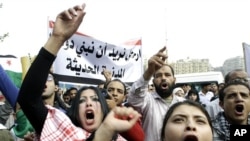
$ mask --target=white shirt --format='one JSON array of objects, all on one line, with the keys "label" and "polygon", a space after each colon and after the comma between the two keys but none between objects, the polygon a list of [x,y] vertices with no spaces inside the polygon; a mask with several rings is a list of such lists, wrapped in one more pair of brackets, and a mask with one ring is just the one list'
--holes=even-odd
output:
[{"label": "white shirt", "polygon": [[214,96],[213,92],[209,91],[205,94],[201,91],[199,93],[200,101],[201,103],[206,105],[210,103],[211,98]]},{"label": "white shirt", "polygon": [[220,107],[219,102],[219,98],[218,98],[214,100],[207,105],[205,106],[207,107],[205,107],[210,116],[211,120],[214,120],[218,113],[224,110]]},{"label": "white shirt", "polygon": [[150,93],[148,91],[148,81],[145,81],[143,77],[142,77],[132,85],[130,92],[128,95],[128,103],[130,103],[138,112],[142,114],[142,127],[144,131],[145,135],[145,141],[160,141],[161,130],[164,118],[170,106],[177,102],[186,100],[184,98],[173,95],[173,99],[170,105],[167,104],[164,99],[161,98],[156,92]]}]

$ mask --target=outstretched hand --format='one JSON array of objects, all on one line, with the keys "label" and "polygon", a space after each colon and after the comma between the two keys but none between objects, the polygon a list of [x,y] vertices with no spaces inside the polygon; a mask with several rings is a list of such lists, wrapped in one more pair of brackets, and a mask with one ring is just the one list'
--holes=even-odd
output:
[{"label": "outstretched hand", "polygon": [[108,82],[112,80],[112,75],[111,71],[107,70],[108,69],[103,69],[103,74],[106,80],[106,82]]},{"label": "outstretched hand", "polygon": [[148,60],[148,67],[144,75],[144,78],[147,80],[149,80],[153,74],[165,64],[166,64],[166,59],[169,57],[165,54],[167,53],[164,53],[166,49],[165,45],[163,48],[162,48],[154,55]]},{"label": "outstretched hand", "polygon": [[53,29],[52,34],[46,43],[44,47],[46,50],[55,55],[57,55],[57,54],[59,50],[62,46],[65,41],[67,40],[76,32],[80,25],[82,21],[84,16],[85,16],[86,12],[84,12],[85,6],[85,4],[80,5],[77,5],[62,12],[57,15],[54,25]]},{"label": "outstretched hand", "polygon": [[82,21],[84,16],[85,16],[86,12],[84,12],[85,6],[85,4],[81,4],[83,5],[77,5],[62,12],[57,15],[54,27],[52,34],[52,36],[54,36],[62,38],[62,41],[66,41],[68,39],[76,32]]},{"label": "outstretched hand", "polygon": [[114,107],[107,116],[104,121],[104,125],[109,129],[112,131],[121,132],[127,131],[128,130],[134,126],[134,125],[138,120],[141,116],[139,113],[132,108],[130,106],[129,108],[125,107]]},{"label": "outstretched hand", "polygon": [[125,107],[116,107],[112,109],[106,117],[102,124],[101,125],[97,130],[94,137],[93,141],[107,141],[111,140],[114,134],[117,133],[126,131],[130,129],[134,126],[141,116],[139,113],[132,108],[130,106],[129,108]]}]

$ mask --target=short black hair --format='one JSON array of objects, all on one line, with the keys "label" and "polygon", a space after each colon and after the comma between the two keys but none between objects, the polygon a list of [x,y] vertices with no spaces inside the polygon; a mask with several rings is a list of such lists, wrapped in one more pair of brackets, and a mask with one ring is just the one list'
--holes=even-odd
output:
[{"label": "short black hair", "polygon": [[211,83],[209,82],[205,82],[200,84],[201,88],[203,88],[209,85],[211,85]]},{"label": "short black hair", "polygon": [[192,96],[190,95],[195,94],[197,97],[196,102],[200,102],[200,98],[197,90],[195,89],[191,89],[190,91],[189,89],[187,96],[189,100],[189,96]]},{"label": "short black hair", "polygon": [[191,86],[191,84],[189,83],[184,83],[180,84],[182,88],[183,85],[184,86]]},{"label": "short black hair", "polygon": [[124,95],[128,94],[127,93],[127,88],[126,84],[119,79],[114,79],[108,82],[104,85],[104,89],[107,89],[108,85],[112,82],[119,82],[123,85],[124,89]]},{"label": "short black hair", "polygon": [[79,90],[75,87],[71,87],[67,90],[71,91],[72,90],[77,90],[75,91]]},{"label": "short black hair", "polygon": [[241,81],[229,81],[229,82],[225,84],[223,88],[219,91],[219,99],[222,103],[223,102],[225,95],[225,94],[224,90],[228,87],[232,85],[242,85],[246,87],[246,89],[247,87],[250,92],[250,86],[248,84]]}]

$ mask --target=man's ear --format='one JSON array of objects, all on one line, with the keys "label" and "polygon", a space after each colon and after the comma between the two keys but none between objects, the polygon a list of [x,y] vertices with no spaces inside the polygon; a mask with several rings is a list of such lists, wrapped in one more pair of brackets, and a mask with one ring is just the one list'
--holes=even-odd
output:
[{"label": "man's ear", "polygon": [[59,86],[57,85],[55,85],[55,91],[56,93],[59,89]]},{"label": "man's ear", "polygon": [[127,98],[127,94],[125,94],[123,100],[123,102],[125,102]]},{"label": "man's ear", "polygon": [[223,101],[219,101],[219,104],[222,109],[224,109],[224,102]]}]

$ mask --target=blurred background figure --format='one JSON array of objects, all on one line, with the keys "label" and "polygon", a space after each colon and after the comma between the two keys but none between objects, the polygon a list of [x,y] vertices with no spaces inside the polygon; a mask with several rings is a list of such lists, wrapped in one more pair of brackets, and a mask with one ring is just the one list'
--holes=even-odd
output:
[{"label": "blurred background figure", "polygon": [[219,87],[218,83],[211,83],[211,90],[214,94],[214,96],[209,100],[212,101],[218,98],[219,96]]},{"label": "blurred background figure", "polygon": [[185,94],[186,97],[189,91],[190,89],[191,91],[191,85],[189,83],[185,83],[181,85],[181,87],[183,90]]},{"label": "blurred background figure", "polygon": [[200,103],[200,100],[199,95],[197,90],[193,89],[189,90],[187,97],[187,99],[195,102]]},{"label": "blurred background figure", "polygon": [[180,87],[178,87],[173,90],[173,94],[177,95],[177,96],[185,98],[185,94],[183,89]]},{"label": "blurred background figure", "polygon": [[218,87],[219,92],[222,88],[224,88],[225,84],[226,83],[220,83]]},{"label": "blurred background figure", "polygon": [[63,95],[63,100],[65,104],[67,104],[68,107],[70,107],[71,102],[70,104],[71,101],[69,100],[71,100],[69,92],[66,91]]},{"label": "blurred background figure", "polygon": [[211,83],[207,83],[209,82],[205,83],[202,83],[201,85],[201,89],[199,93],[200,101],[204,106],[208,105],[209,104],[211,99],[214,95],[212,91],[211,90]]},{"label": "blurred background figure", "polygon": [[154,92],[155,90],[154,84],[149,84],[148,87],[148,91],[150,92]]}]

